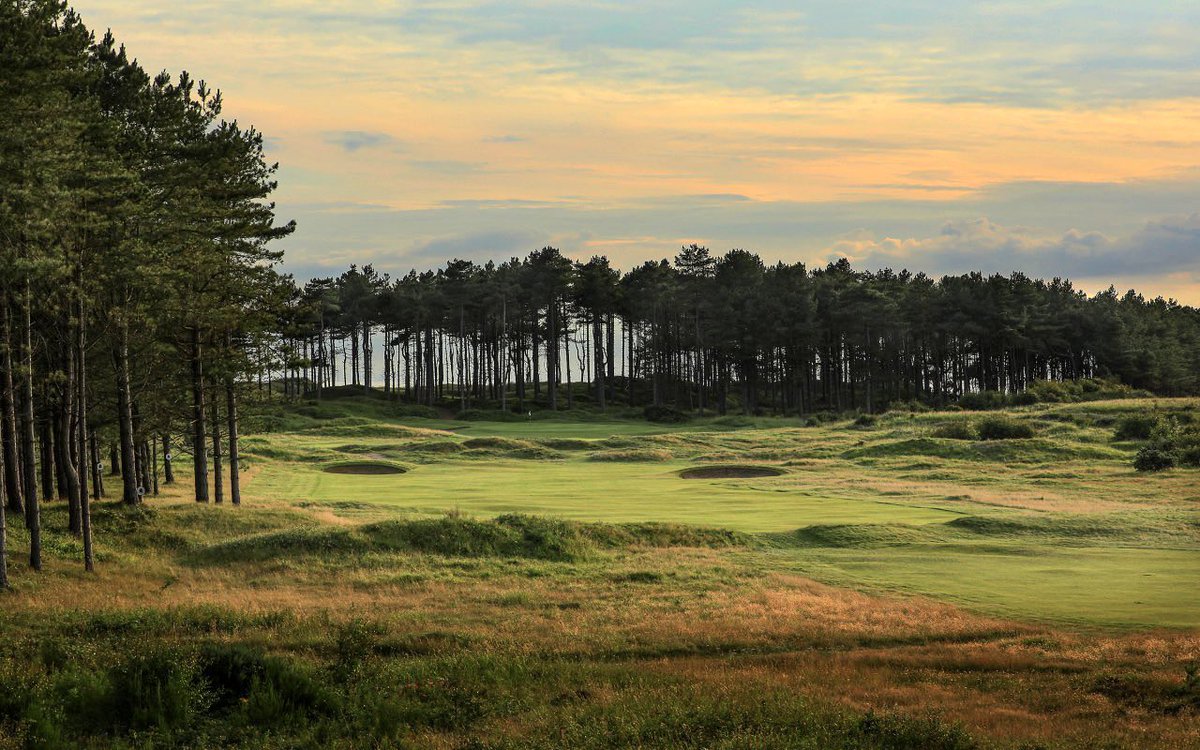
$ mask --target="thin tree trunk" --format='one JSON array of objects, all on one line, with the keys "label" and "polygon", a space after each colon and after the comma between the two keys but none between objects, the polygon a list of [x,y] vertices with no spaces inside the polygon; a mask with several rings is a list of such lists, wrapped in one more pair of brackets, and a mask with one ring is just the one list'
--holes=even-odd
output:
[{"label": "thin tree trunk", "polygon": [[103,479],[102,475],[99,449],[95,432],[90,432],[89,437],[91,461],[93,499],[99,501],[104,495]]},{"label": "thin tree trunk", "polygon": [[64,455],[64,447],[67,443],[68,438],[63,431],[64,426],[69,420],[64,419],[61,408],[62,400],[61,392],[55,392],[58,402],[51,416],[53,439],[54,462],[53,466],[54,472],[56,496],[61,499],[69,497],[65,465],[67,459]]},{"label": "thin tree trunk", "polygon": [[222,467],[221,431],[218,399],[214,396],[211,400],[213,476],[213,498],[215,504],[222,504],[224,499]]},{"label": "thin tree trunk", "polygon": [[139,474],[140,478],[139,491],[143,498],[143,502],[146,494],[150,492],[152,484],[154,480],[154,469],[152,466],[149,445],[151,441],[147,440],[143,440],[138,443],[137,453],[139,458]]},{"label": "thin tree trunk", "polygon": [[200,330],[193,327],[191,334],[191,362],[193,437],[194,493],[196,502],[208,503],[209,499],[206,447],[203,372],[201,353]]},{"label": "thin tree trunk", "polygon": [[506,349],[507,329],[507,296],[502,298],[502,320],[500,332],[498,359],[499,372],[501,376],[499,382],[501,410],[507,413],[507,400],[508,362]]},{"label": "thin tree trunk", "polygon": [[63,386],[59,416],[59,431],[61,438],[58,442],[58,464],[61,470],[62,478],[60,494],[66,498],[68,503],[69,531],[77,536],[82,533],[78,495],[78,477],[76,471],[75,443],[74,436],[75,406],[75,364],[73,355],[68,353],[65,369],[65,382]]},{"label": "thin tree trunk", "polygon": [[79,418],[78,422],[79,488],[80,527],[82,536],[85,570],[92,573],[95,568],[90,509],[90,500],[87,488],[87,472],[83,465],[86,460],[88,439],[86,389],[85,324],[83,300],[82,296],[83,274],[82,265],[77,269],[79,289],[78,310],[79,321],[76,330],[76,353],[78,361],[77,382],[78,394],[77,398]]},{"label": "thin tree trunk", "polygon": [[232,376],[226,376],[226,413],[228,437],[230,493],[231,503],[236,506],[241,504],[240,485],[240,471],[239,438],[235,384]]},{"label": "thin tree trunk", "polygon": [[3,444],[4,457],[2,477],[6,491],[8,508],[14,514],[25,513],[22,491],[15,402],[16,392],[13,370],[14,366],[13,347],[8,294],[4,291],[0,291],[0,382],[0,440]]},{"label": "thin tree trunk", "polygon": [[31,311],[32,286],[26,277],[25,290],[20,308],[22,312],[22,354],[23,358],[22,375],[23,392],[22,397],[24,412],[22,423],[23,462],[25,505],[25,527],[29,529],[29,566],[35,570],[42,570],[42,506],[37,497],[37,476],[35,464],[36,458],[34,446],[38,441],[34,433],[34,323]]},{"label": "thin tree trunk", "polygon": [[45,503],[53,499],[55,491],[54,483],[55,475],[55,463],[51,424],[49,419],[43,418],[40,423],[39,433],[40,449],[40,465],[42,485],[42,498]]},{"label": "thin tree trunk", "polygon": [[603,342],[604,341],[601,316],[597,311],[593,311],[592,320],[592,329],[594,364],[594,375],[596,386],[596,397],[601,411],[606,411],[605,358],[606,354]]},{"label": "thin tree trunk", "polygon": [[134,430],[128,366],[128,326],[123,322],[118,327],[117,342],[114,352],[114,361],[116,377],[116,398],[119,439],[122,467],[122,501],[128,505],[135,505],[141,502],[138,491],[138,478],[132,468],[135,464]]},{"label": "thin tree trunk", "polygon": [[175,482],[170,445],[170,437],[164,433],[161,437],[163,455],[164,483],[171,486]]},{"label": "thin tree trunk", "polygon": [[[7,505],[3,483],[0,483],[0,592],[8,587],[7,558]],[[4,473],[4,453],[0,449],[0,476]]]},{"label": "thin tree trunk", "polygon": [[557,298],[551,301],[548,317],[550,326],[546,344],[549,408],[552,412],[557,409],[558,360],[558,350],[559,342],[557,322],[558,313],[557,308]]}]

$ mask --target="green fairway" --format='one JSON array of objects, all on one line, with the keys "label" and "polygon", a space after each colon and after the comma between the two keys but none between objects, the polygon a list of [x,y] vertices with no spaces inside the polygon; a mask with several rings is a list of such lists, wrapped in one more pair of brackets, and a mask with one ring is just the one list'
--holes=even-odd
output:
[{"label": "green fairway", "polygon": [[[760,535],[761,546],[747,553],[763,571],[795,573],[846,586],[917,593],[1008,616],[1108,626],[1188,627],[1200,622],[1200,603],[1185,594],[1200,576],[1200,520],[1194,474],[1139,475],[1128,468],[1132,446],[1113,442],[1109,425],[1122,414],[1144,408],[1135,401],[1027,409],[1015,415],[1035,428],[1035,439],[986,442],[935,438],[937,426],[961,418],[944,414],[889,415],[867,430],[845,422],[802,428],[797,420],[709,418],[678,427],[635,421],[557,418],[496,422],[373,419],[351,404],[354,416],[314,421],[291,431],[249,438],[246,449],[259,457],[249,496],[292,503],[366,504],[379,512],[423,517],[455,512],[482,518],[519,513],[581,521],[674,523],[719,528]],[[778,466],[781,477],[683,479],[679,473],[690,466]],[[332,474],[323,469],[342,461],[393,462],[410,470],[394,475]],[[1194,408],[1184,400],[1171,408]]]},{"label": "green fairway", "polygon": [[252,485],[254,490],[282,499],[326,501],[354,500],[385,504],[411,512],[437,514],[452,510],[483,516],[518,513],[554,516],[576,520],[616,522],[656,521],[720,527],[749,532],[784,531],[815,524],[902,523],[935,523],[953,518],[961,512],[947,508],[807,492],[789,487],[786,478],[691,480],[680,478],[678,472],[689,464],[678,462],[661,463],[564,461],[551,462],[502,460],[491,462],[450,462],[421,466],[408,473],[394,476],[352,476],[329,474],[318,469],[276,464],[266,467]]},{"label": "green fairway", "polygon": [[1165,550],[1122,548],[1058,548],[1048,545],[1004,549],[930,545],[867,550],[847,549],[808,550],[787,556],[789,561],[780,565],[801,574],[844,585],[873,587],[928,595],[1017,619],[1047,619],[1066,623],[1123,627],[1156,626],[1191,628],[1200,624],[1200,599],[1188,593],[1200,578],[1200,550]]}]

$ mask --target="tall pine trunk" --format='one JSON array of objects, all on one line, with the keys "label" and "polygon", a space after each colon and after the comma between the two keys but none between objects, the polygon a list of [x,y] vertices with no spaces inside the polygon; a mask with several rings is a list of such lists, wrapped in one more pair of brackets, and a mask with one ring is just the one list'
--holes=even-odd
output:
[{"label": "tall pine trunk", "polygon": [[55,474],[55,464],[51,422],[43,416],[39,423],[40,462],[43,501],[48,502],[53,499],[55,490],[54,484]]},{"label": "tall pine trunk", "polygon": [[173,468],[173,457],[171,454],[170,439],[167,434],[162,434],[161,440],[163,455],[164,482],[168,485],[174,484],[175,480]]},{"label": "tall pine trunk", "polygon": [[601,411],[606,411],[605,360],[606,352],[602,341],[604,341],[601,316],[597,311],[593,311],[592,320],[592,329],[594,364],[594,373],[597,402]]},{"label": "tall pine trunk", "polygon": [[[8,587],[7,563],[7,505],[3,483],[0,483],[0,592]],[[4,473],[4,454],[0,449],[0,476]]]},{"label": "tall pine trunk", "polygon": [[548,314],[549,327],[546,344],[548,391],[548,408],[553,411],[557,409],[558,362],[558,353],[559,339],[557,323],[558,319],[557,297],[551,302]]},{"label": "tall pine trunk", "polygon": [[191,334],[191,370],[192,386],[193,450],[194,490],[195,502],[209,502],[208,474],[206,446],[203,372],[200,332],[198,328],[193,328]]},{"label": "tall pine trunk", "polygon": [[40,537],[40,501],[37,490],[37,472],[36,463],[37,441],[33,391],[32,329],[30,311],[27,304],[24,310],[24,360],[22,368],[22,405],[23,411],[20,426],[22,433],[21,439],[22,457],[23,493],[26,499],[27,524],[32,532],[37,530]]},{"label": "tall pine trunk", "polygon": [[89,432],[89,438],[91,461],[93,499],[99,501],[104,495],[103,477],[101,469],[100,452],[97,439],[95,432]]},{"label": "tall pine trunk", "polygon": [[134,435],[132,405],[129,380],[128,355],[128,326],[123,322],[118,326],[117,343],[113,353],[116,377],[116,403],[122,470],[122,499],[125,504],[134,505],[140,503],[136,473],[132,469],[136,461],[134,454]]},{"label": "tall pine trunk", "polygon": [[83,297],[83,269],[81,264],[77,269],[78,298],[77,305],[78,321],[76,327],[75,351],[77,362],[78,440],[79,472],[79,502],[85,571],[91,572],[95,569],[90,510],[90,500],[87,489],[87,472],[85,466],[88,442],[86,372],[86,340],[85,315]]},{"label": "tall pine trunk", "polygon": [[60,495],[66,498],[68,505],[69,529],[72,534],[78,535],[82,533],[78,495],[78,477],[75,467],[75,443],[73,439],[75,414],[75,367],[73,354],[68,352],[65,364],[65,382],[60,395],[59,426],[58,430],[60,438],[57,444],[59,473],[61,474]]},{"label": "tall pine trunk", "polygon": [[[237,403],[234,378],[230,373],[225,380],[226,402],[227,435],[229,459],[230,501],[236,506],[241,504],[239,466],[240,462],[238,442],[239,438],[237,412]],[[230,343],[229,338],[226,343]]]},{"label": "tall pine trunk", "polygon": [[7,498],[8,510],[15,514],[23,514],[24,510],[17,432],[16,407],[16,392],[14,372],[13,342],[8,292],[0,289],[0,371],[0,440],[3,444],[4,457],[2,477]]},{"label": "tall pine trunk", "polygon": [[215,504],[222,504],[224,499],[222,468],[222,454],[219,403],[215,395],[211,400],[212,434],[213,482],[213,498]]}]

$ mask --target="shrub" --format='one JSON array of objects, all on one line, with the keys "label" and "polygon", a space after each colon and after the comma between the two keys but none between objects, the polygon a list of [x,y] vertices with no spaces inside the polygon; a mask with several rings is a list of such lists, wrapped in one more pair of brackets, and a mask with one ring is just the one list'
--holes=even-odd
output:
[{"label": "shrub", "polygon": [[923,401],[916,399],[902,401],[894,401],[888,405],[887,411],[891,412],[924,413],[932,411],[933,407]]},{"label": "shrub", "polygon": [[876,415],[870,414],[860,414],[853,422],[853,427],[864,428],[870,428],[876,426],[880,420]]},{"label": "shrub", "polygon": [[207,704],[207,697],[198,676],[194,660],[181,653],[164,650],[152,650],[137,654],[109,668],[105,680],[84,680],[87,689],[74,694],[80,699],[80,705],[67,708],[67,715],[83,715],[95,729],[106,724],[113,728],[127,728],[136,730],[157,729],[166,732],[182,729],[190,724]]},{"label": "shrub", "polygon": [[986,390],[965,394],[959,398],[958,405],[964,409],[977,411],[999,409],[1009,405],[1006,394],[996,391]]},{"label": "shrub", "polygon": [[1123,417],[1118,421],[1114,434],[1114,440],[1149,440],[1161,421],[1159,416],[1151,414],[1140,414]]},{"label": "shrub", "polygon": [[664,406],[659,406],[649,405],[643,411],[643,415],[646,420],[657,423],[670,423],[674,424],[687,422],[691,419],[690,415],[678,410]]},{"label": "shrub", "polygon": [[209,644],[203,648],[200,655],[201,675],[212,691],[215,708],[229,708],[237,705],[248,697],[255,681],[260,679],[265,671],[265,660],[261,652],[241,645]]},{"label": "shrub", "polygon": [[460,411],[455,415],[455,419],[461,421],[515,422],[527,421],[530,418],[524,414],[501,410],[488,410],[473,408]]},{"label": "shrub", "polygon": [[1139,450],[1134,460],[1134,467],[1139,471],[1159,471],[1177,466],[1190,467],[1200,467],[1200,427],[1192,424],[1181,424],[1173,417],[1166,420],[1160,420],[1151,432],[1149,442]]},{"label": "shrub", "polygon": [[1022,395],[1023,399],[1019,401],[1014,398],[1014,403],[1068,403],[1127,398],[1142,398],[1150,396],[1147,392],[1134,389],[1118,381],[1104,378],[1092,378],[1068,381],[1036,381],[1029,384]]},{"label": "shrub", "polygon": [[1174,453],[1159,446],[1145,446],[1139,450],[1134,460],[1134,468],[1141,472],[1166,470],[1174,467],[1176,462]]},{"label": "shrub", "polygon": [[872,745],[898,750],[974,750],[979,746],[961,726],[948,724],[935,717],[917,717],[882,715],[869,711],[857,724],[856,733]]},{"label": "shrub", "polygon": [[1024,392],[1030,403],[1066,403],[1078,400],[1079,392],[1075,383],[1060,381],[1035,381],[1027,386]]},{"label": "shrub", "polygon": [[213,707],[217,709],[241,709],[250,724],[271,724],[298,713],[331,713],[337,705],[333,694],[314,679],[310,673],[291,660],[266,655],[257,649],[240,645],[210,644],[202,649],[199,658],[200,668],[199,673],[213,699]]},{"label": "shrub", "polygon": [[969,420],[957,420],[956,421],[948,422],[940,426],[933,431],[933,436],[938,438],[958,440],[975,440],[979,438],[979,433]]},{"label": "shrub", "polygon": [[1033,429],[1029,424],[1004,416],[997,415],[984,418],[978,424],[977,428],[980,440],[997,440],[1028,439],[1034,437],[1035,433]]}]

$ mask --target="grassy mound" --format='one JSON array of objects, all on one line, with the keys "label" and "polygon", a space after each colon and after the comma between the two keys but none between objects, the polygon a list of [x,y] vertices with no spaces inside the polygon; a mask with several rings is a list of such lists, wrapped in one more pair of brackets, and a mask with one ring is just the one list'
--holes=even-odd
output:
[{"label": "grassy mound", "polygon": [[372,552],[412,552],[455,557],[494,557],[570,561],[585,558],[593,545],[584,539],[577,524],[522,515],[508,515],[486,521],[453,517],[410,521],[385,521],[354,528],[327,528],[297,529],[245,536],[204,547],[193,554],[194,561],[207,564],[234,562],[261,562],[269,560],[313,556],[357,556]]},{"label": "grassy mound", "polygon": [[638,546],[664,548],[677,547],[720,548],[753,546],[756,542],[755,537],[748,534],[724,529],[666,523],[645,522],[622,524],[585,524],[580,531],[586,538],[602,547],[611,548],[625,548]]},{"label": "grassy mound", "polygon": [[664,523],[634,523],[622,524],[582,523],[511,513],[486,521],[453,516],[431,519],[385,521],[347,528],[312,527],[246,535],[196,549],[190,556],[191,561],[201,564],[252,562],[309,557],[355,557],[370,553],[414,553],[456,557],[516,558],[568,562],[586,559],[600,549],[691,547],[702,548],[722,548],[754,545],[754,536],[729,530]]},{"label": "grassy mound", "polygon": [[219,564],[231,562],[262,562],[277,559],[313,556],[361,554],[370,550],[370,542],[347,528],[301,528],[245,536],[209,545],[195,552],[192,559],[196,562],[206,564]]},{"label": "grassy mound", "polygon": [[588,460],[595,461],[628,462],[662,462],[671,460],[673,456],[668,450],[644,449],[637,449],[609,450],[594,453],[588,456]]},{"label": "grassy mound", "polygon": [[996,517],[992,516],[966,516],[952,520],[945,525],[949,528],[980,536],[995,538],[1025,539],[1038,538],[1058,544],[1075,542],[1090,544],[1101,544],[1119,540],[1128,543],[1153,542],[1165,544],[1178,543],[1196,543],[1199,530],[1191,523],[1173,523],[1167,520],[1153,524],[1120,515],[1096,516],[1076,516],[1055,514],[1049,515]]},{"label": "grassy mound", "polygon": [[578,526],[557,520],[521,515],[506,515],[489,522],[451,517],[430,520],[381,522],[362,527],[361,532],[375,547],[391,551],[409,551],[448,556],[522,558],[561,561],[574,561],[587,556],[591,546],[580,536]]},{"label": "grassy mound", "polygon": [[727,465],[723,466],[712,466],[694,467],[680,471],[679,476],[684,479],[720,479],[743,478],[757,478],[783,476],[787,473],[785,469],[769,466],[740,465]]},{"label": "grassy mound", "polygon": [[839,548],[876,548],[917,544],[931,541],[935,536],[925,527],[897,524],[821,524],[806,527],[784,534],[772,535],[771,540],[786,546]]},{"label": "grassy mound", "polygon": [[468,455],[475,457],[497,457],[536,460],[555,460],[563,458],[562,454],[541,444],[525,440],[494,436],[486,436],[467,439],[461,444]]},{"label": "grassy mound", "polygon": [[358,461],[333,464],[325,467],[323,471],[327,473],[336,474],[366,476],[375,476],[394,475],[406,473],[408,469],[395,464],[377,461],[373,462]]},{"label": "grassy mound", "polygon": [[596,441],[578,438],[552,438],[535,441],[537,444],[543,447],[559,451],[574,451],[591,450],[595,448],[597,444]]},{"label": "grassy mound", "polygon": [[1008,463],[1039,463],[1066,460],[1091,460],[1124,459],[1123,453],[1109,446],[1062,441],[1045,438],[1032,438],[1016,440],[969,441],[959,439],[919,437],[886,441],[853,448],[842,453],[842,457],[849,459],[873,459],[906,456],[932,457],[968,461],[988,461]]}]

